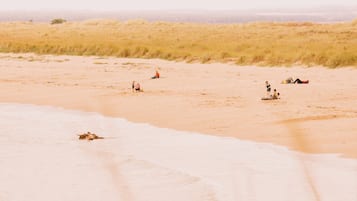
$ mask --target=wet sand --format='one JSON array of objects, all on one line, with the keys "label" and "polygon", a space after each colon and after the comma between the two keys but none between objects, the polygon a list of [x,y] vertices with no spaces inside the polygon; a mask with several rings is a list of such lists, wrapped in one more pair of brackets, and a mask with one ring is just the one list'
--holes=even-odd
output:
[{"label": "wet sand", "polygon": [[[56,106],[69,109],[100,113],[107,116],[120,117],[136,122],[144,122],[160,127],[249,140],[272,143],[286,146],[292,149],[313,153],[336,153],[348,157],[357,157],[357,101],[357,70],[353,68],[330,69],[319,67],[306,68],[302,67],[241,67],[229,64],[191,64],[158,60],[63,56],[37,56],[30,54],[0,54],[0,102]],[[265,95],[265,80],[271,81],[272,89],[276,88],[281,94],[281,99],[276,101],[261,101],[260,98]],[[311,80],[308,85],[279,84],[282,80],[291,77]],[[132,93],[131,88],[132,80],[139,81],[144,89],[143,93]],[[154,75],[156,67],[160,69],[161,78],[154,80],[149,78]]]},{"label": "wet sand", "polygon": [[[306,154],[290,151],[285,147],[227,137],[215,136],[155,127],[145,123],[133,123],[123,119],[103,116],[99,114],[69,110],[45,106],[0,103],[0,126],[2,130],[0,141],[0,200],[9,201],[35,200],[40,201],[76,201],[80,200],[93,201],[103,200],[112,201],[230,201],[245,200],[284,201],[288,200],[321,201],[357,201],[357,160],[341,158],[335,155],[319,154]],[[104,137],[104,139],[91,141],[79,140],[77,134],[90,131]]]}]

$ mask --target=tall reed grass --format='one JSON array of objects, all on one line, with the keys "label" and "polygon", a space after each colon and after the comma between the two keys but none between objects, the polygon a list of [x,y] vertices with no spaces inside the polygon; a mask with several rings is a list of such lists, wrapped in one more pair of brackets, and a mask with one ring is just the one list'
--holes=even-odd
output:
[{"label": "tall reed grass", "polygon": [[189,62],[199,61],[204,63],[216,61],[223,62],[233,62],[240,65],[246,65],[250,64],[270,66],[310,65],[319,65],[331,67],[348,66],[357,66],[357,20],[347,23],[323,24],[290,22],[292,23],[256,23],[234,24],[206,24],[184,23],[152,22],[137,20],[122,22],[111,20],[90,20],[82,22],[68,22],[61,24],[52,25],[48,23],[14,22],[0,23],[0,52],[32,52],[40,54],[96,55],[101,56],[131,57],[140,58],[160,58],[170,60],[181,60]]}]

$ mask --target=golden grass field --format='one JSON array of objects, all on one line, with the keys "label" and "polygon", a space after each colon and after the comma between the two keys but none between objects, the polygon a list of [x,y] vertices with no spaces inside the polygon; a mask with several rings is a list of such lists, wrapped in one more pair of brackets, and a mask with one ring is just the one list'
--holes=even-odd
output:
[{"label": "golden grass field", "polygon": [[330,67],[349,66],[357,66],[357,19],[352,22],[321,24],[307,22],[271,23],[218,24],[173,23],[165,22],[149,22],[141,20],[135,20],[123,22],[112,20],[90,20],[82,22],[68,22],[61,24],[51,25],[47,23],[17,22],[0,22],[0,52],[31,52],[42,54],[91,55],[142,58],[160,58],[170,60],[183,60],[189,62],[198,61],[204,63],[215,61],[224,62],[233,62],[240,65],[252,64],[266,66],[278,66],[301,65],[307,66],[318,65]]}]

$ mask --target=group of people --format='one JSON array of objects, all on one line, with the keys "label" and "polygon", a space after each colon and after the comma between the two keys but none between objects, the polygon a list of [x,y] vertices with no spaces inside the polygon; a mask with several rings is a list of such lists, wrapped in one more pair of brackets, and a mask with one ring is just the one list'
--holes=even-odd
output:
[{"label": "group of people", "polygon": [[298,78],[294,80],[292,77],[290,77],[282,81],[282,84],[308,84],[309,82],[309,80],[302,80]]},{"label": "group of people", "polygon": [[279,99],[280,93],[276,91],[278,90],[274,89],[273,92],[272,94],[271,92],[271,86],[269,82],[267,81],[265,81],[267,93],[267,98],[270,99]]},{"label": "group of people", "polygon": [[[275,89],[274,89],[272,94],[271,90],[271,86],[269,82],[267,81],[265,81],[267,93],[267,97],[261,98],[264,100],[268,100],[279,99],[280,93]],[[283,84],[308,84],[309,82],[309,80],[302,80],[298,78],[295,79],[295,80],[291,77],[290,77],[280,82]]]},{"label": "group of people", "polygon": [[[132,80],[132,91],[135,92],[143,92],[143,90],[139,82],[138,82],[134,80],[133,82]],[[160,74],[159,74],[158,70],[156,70],[155,74],[152,78],[151,76],[151,79],[156,79],[160,78]]]}]

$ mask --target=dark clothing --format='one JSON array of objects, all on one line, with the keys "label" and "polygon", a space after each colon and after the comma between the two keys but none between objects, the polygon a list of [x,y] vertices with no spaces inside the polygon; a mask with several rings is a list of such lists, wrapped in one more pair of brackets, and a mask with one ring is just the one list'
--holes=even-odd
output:
[{"label": "dark clothing", "polygon": [[303,83],[298,77],[294,82],[294,85],[296,83],[300,84]]},{"label": "dark clothing", "polygon": [[270,92],[271,90],[271,85],[269,84],[266,85],[267,89],[267,92]]}]

